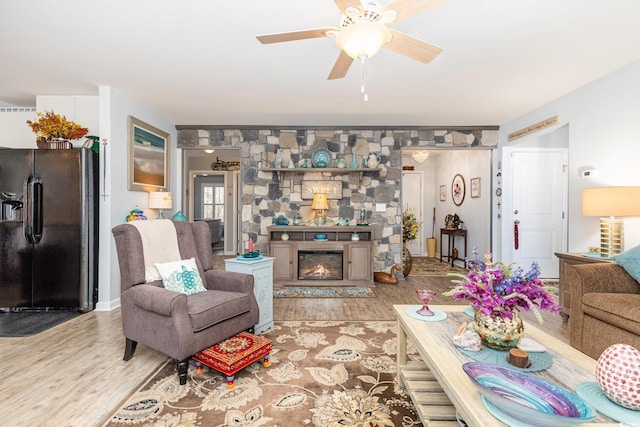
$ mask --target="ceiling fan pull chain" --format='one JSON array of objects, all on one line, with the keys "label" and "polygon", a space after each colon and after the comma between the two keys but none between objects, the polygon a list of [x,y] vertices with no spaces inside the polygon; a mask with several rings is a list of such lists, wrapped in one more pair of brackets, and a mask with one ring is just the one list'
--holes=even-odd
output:
[{"label": "ceiling fan pull chain", "polygon": [[366,88],[367,66],[367,56],[361,56],[360,58],[362,66],[362,75],[361,80],[362,78],[361,87],[361,92],[363,93],[364,101],[368,101],[368,94]]}]

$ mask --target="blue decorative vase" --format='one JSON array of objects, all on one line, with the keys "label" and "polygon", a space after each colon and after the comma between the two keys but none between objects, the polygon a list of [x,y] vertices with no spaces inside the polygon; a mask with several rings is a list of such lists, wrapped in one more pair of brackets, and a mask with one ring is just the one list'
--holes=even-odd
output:
[{"label": "blue decorative vase", "polygon": [[172,218],[173,221],[186,221],[187,219],[185,215],[182,211],[178,211]]},{"label": "blue decorative vase", "polygon": [[352,160],[349,166],[351,168],[356,168],[358,167],[357,160],[355,152],[353,155],[352,153]]}]

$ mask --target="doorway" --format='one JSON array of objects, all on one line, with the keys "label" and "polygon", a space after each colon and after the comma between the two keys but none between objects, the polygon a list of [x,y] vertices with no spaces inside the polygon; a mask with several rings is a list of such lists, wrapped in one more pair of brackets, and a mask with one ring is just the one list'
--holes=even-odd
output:
[{"label": "doorway", "polygon": [[[402,148],[402,176],[401,197],[403,210],[420,200],[422,214],[418,219],[422,224],[420,241],[415,242],[420,245],[420,256],[427,256],[426,239],[432,236],[436,241],[436,257],[439,256],[441,229],[446,227],[445,218],[449,215],[457,215],[462,222],[460,228],[467,230],[467,257],[472,259],[472,249],[476,248],[481,254],[492,250],[491,229],[491,210],[492,190],[491,185],[492,163],[492,149],[452,149],[436,148],[430,149],[427,159],[412,155],[421,150],[410,148]],[[464,195],[456,201],[452,196],[456,179],[464,183]],[[414,184],[406,186],[404,181],[416,179],[418,171],[422,174],[422,184],[418,187]],[[460,258],[464,257],[464,241],[460,240],[455,242],[454,248],[458,250]],[[459,266],[464,266],[464,261],[457,261]],[[447,251],[447,241],[442,250]]]},{"label": "doorway", "polygon": [[[424,173],[421,171],[407,171],[402,171],[402,193],[411,196],[403,198],[403,210],[412,209],[418,221],[424,225],[423,204],[423,197]],[[423,225],[418,234],[417,239],[406,243],[406,247],[413,256],[421,257],[426,255],[423,252],[425,228]]]},{"label": "doorway", "polygon": [[238,253],[239,225],[239,181],[240,171],[236,168],[220,168],[221,163],[240,162],[240,149],[217,149],[207,152],[202,149],[183,149],[184,193],[183,197],[184,203],[183,210],[189,221],[206,221],[209,225],[212,232],[212,247],[217,254],[234,255]]}]

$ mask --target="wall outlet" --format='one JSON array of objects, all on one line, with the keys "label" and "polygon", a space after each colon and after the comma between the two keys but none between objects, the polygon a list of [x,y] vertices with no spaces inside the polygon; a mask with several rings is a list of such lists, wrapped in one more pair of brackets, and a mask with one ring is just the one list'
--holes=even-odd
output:
[{"label": "wall outlet", "polygon": [[386,210],[386,204],[382,203],[376,203],[375,208],[377,213],[378,212],[385,212]]}]

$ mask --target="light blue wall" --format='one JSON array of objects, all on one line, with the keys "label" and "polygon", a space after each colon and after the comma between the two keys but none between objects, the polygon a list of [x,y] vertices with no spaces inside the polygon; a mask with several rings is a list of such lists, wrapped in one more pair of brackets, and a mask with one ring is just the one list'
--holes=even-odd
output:
[{"label": "light blue wall", "polygon": [[117,256],[111,230],[114,226],[124,223],[128,212],[136,206],[145,211],[148,206],[148,193],[143,191],[129,191],[127,183],[128,177],[128,116],[131,115],[157,128],[169,133],[169,168],[170,172],[169,189],[173,194],[174,209],[165,211],[165,216],[171,217],[181,204],[181,187],[178,170],[180,151],[176,149],[177,132],[175,125],[128,96],[110,87],[103,86],[99,88],[100,116],[100,137],[108,140],[106,148],[100,156],[103,179],[101,177],[100,221],[99,300],[97,306],[97,310],[110,310],[120,305],[120,274]]},{"label": "light blue wall", "polygon": [[[640,157],[640,60],[524,115],[502,125],[499,132],[499,148],[521,142],[507,143],[508,134],[558,114],[559,124],[538,134],[540,144],[546,144],[545,136],[568,124],[569,175],[568,250],[572,252],[583,252],[590,246],[599,246],[599,219],[595,217],[583,217],[581,211],[581,189],[593,187],[640,185],[639,161]],[[629,249],[640,244],[640,218],[625,218],[625,247]],[[591,179],[580,178],[580,172],[586,168],[594,168],[597,174]],[[500,222],[493,218],[494,224]]]}]

